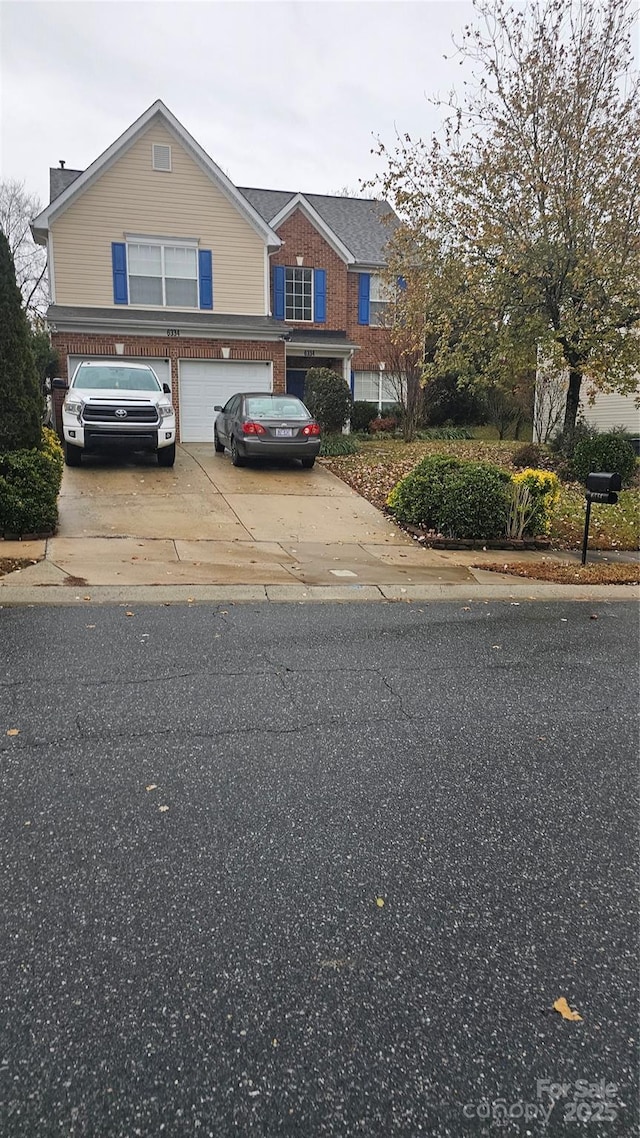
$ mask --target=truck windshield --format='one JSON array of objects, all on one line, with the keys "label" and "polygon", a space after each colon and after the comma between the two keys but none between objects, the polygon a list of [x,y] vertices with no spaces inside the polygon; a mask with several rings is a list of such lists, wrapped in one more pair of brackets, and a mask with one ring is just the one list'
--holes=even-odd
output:
[{"label": "truck windshield", "polygon": [[150,368],[130,368],[125,365],[117,365],[111,366],[80,366],[72,382],[72,387],[89,390],[155,391],[162,391],[161,385]]}]

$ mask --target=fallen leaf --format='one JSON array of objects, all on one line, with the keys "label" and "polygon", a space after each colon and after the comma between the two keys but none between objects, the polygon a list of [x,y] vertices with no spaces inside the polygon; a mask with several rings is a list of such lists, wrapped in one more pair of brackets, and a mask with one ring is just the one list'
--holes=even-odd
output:
[{"label": "fallen leaf", "polygon": [[167,805],[163,805],[159,807],[159,811],[162,812],[166,812],[170,809],[169,808]]},{"label": "fallen leaf", "polygon": [[461,611],[467,612],[472,610],[471,609],[470,606],[464,606]]},{"label": "fallen leaf", "polygon": [[147,792],[153,791],[153,790],[157,789],[157,784],[150,784],[145,787]]},{"label": "fallen leaf", "polygon": [[91,600],[91,596],[89,595],[87,595],[82,598],[86,601],[90,601]]},{"label": "fallen leaf", "polygon": [[85,627],[89,629],[93,629],[97,626],[94,624],[90,624]]},{"label": "fallen leaf", "polygon": [[376,898],[376,902],[377,906],[381,908],[384,907],[385,902],[383,898],[379,896]]},{"label": "fallen leaf", "polygon": [[188,597],[187,600],[188,603],[192,603],[194,602],[194,598],[192,597]]},{"label": "fallen leaf", "polygon": [[590,614],[590,619],[593,620],[597,620],[598,618],[598,614]]},{"label": "fallen leaf", "polygon": [[501,649],[501,645],[497,644],[491,645],[492,649]]},{"label": "fallen leaf", "polygon": [[568,618],[561,618],[561,622],[568,622]]},{"label": "fallen leaf", "polygon": [[571,1021],[582,1021],[583,1017],[577,1012],[572,1010],[569,1006],[565,997],[560,997],[554,1002],[553,1007],[564,1019]]},{"label": "fallen leaf", "polygon": [[11,737],[19,735],[20,732],[19,729],[12,728],[12,729],[7,730],[6,734]]},{"label": "fallen leaf", "polygon": [[126,611],[125,615],[128,617],[132,617],[135,615],[134,612],[130,611]]}]

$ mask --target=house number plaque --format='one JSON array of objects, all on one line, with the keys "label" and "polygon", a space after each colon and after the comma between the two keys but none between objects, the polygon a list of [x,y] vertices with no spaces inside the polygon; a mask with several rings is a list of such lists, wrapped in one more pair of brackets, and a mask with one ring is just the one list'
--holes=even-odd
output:
[{"label": "house number plaque", "polygon": [[180,330],[176,328],[167,328],[166,333],[167,337],[171,338],[180,336]]}]

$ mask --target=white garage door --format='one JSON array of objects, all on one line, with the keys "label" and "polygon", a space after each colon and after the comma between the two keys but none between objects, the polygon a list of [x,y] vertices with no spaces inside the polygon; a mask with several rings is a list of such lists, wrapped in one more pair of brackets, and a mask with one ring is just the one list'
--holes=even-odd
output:
[{"label": "white garage door", "polygon": [[224,405],[233,394],[245,391],[272,392],[272,362],[259,361],[181,360],[179,364],[180,396],[180,437],[183,442],[212,442],[215,414],[214,405]]},{"label": "white garage door", "polygon": [[[171,368],[169,359],[157,358],[151,358],[135,356],[108,356],[109,360],[115,363],[122,362],[148,363],[153,369],[162,384],[167,383],[171,388]],[[87,356],[68,356],[68,375],[70,380],[77,366],[82,360],[94,358],[104,359],[106,357],[100,356],[95,357]]]}]

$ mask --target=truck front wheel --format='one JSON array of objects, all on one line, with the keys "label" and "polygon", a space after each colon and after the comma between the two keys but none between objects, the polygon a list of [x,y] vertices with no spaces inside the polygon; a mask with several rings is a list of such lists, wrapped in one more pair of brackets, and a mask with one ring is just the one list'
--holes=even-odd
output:
[{"label": "truck front wheel", "polygon": [[81,465],[82,449],[65,441],[65,464],[70,467],[77,467]]},{"label": "truck front wheel", "polygon": [[158,465],[162,467],[173,467],[175,462],[176,450],[176,445],[174,443],[162,448],[157,451]]}]

